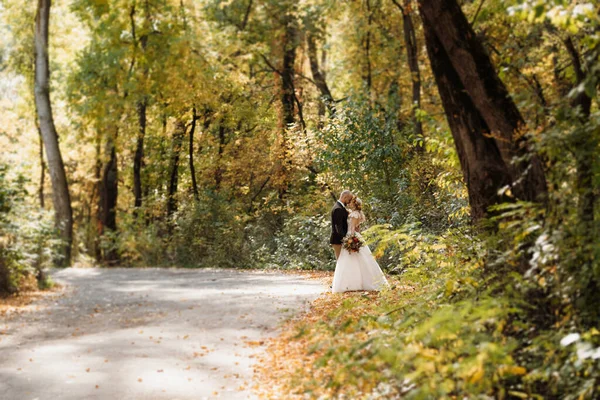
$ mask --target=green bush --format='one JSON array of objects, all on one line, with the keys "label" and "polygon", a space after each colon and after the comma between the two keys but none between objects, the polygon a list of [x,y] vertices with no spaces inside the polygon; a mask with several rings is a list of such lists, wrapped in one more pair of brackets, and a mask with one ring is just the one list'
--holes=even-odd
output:
[{"label": "green bush", "polygon": [[251,240],[260,247],[253,251],[253,259],[254,265],[282,269],[331,270],[335,269],[335,259],[333,251],[329,243],[331,229],[328,215],[307,216],[297,215],[286,219],[283,228],[274,234],[271,240],[266,243],[258,240],[254,233],[250,233]]},{"label": "green bush", "polygon": [[199,201],[184,203],[169,221],[163,218],[147,221],[128,220],[118,240],[120,253],[124,260],[146,266],[218,267],[232,267],[243,268],[248,266],[250,255],[247,248],[247,240],[243,222],[234,205],[209,192],[204,192]]},{"label": "green bush", "polygon": [[8,165],[0,164],[0,292],[11,293],[18,291],[22,280],[27,275],[34,274],[38,280],[38,285],[45,286],[47,277],[43,270],[52,264],[59,243],[53,225],[51,214],[27,202],[27,194],[24,188],[26,183],[24,177],[20,175],[12,176]]}]

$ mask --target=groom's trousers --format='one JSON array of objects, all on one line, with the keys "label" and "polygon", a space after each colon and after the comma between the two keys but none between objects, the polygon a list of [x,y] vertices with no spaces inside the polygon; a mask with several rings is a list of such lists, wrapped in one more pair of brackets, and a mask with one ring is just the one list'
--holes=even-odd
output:
[{"label": "groom's trousers", "polygon": [[342,244],[333,244],[331,245],[333,248],[335,253],[336,259],[336,261],[339,257],[341,253]]}]

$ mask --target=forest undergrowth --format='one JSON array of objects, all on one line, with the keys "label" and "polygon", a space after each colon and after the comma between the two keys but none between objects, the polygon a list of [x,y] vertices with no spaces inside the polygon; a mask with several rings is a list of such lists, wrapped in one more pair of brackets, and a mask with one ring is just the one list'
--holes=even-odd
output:
[{"label": "forest undergrowth", "polygon": [[[595,328],[582,328],[573,318],[568,306],[548,305],[548,279],[558,279],[555,269],[524,277],[506,264],[518,265],[520,256],[514,248],[507,248],[505,253],[486,250],[492,241],[497,248],[533,234],[532,223],[526,223],[508,232],[503,227],[494,235],[477,235],[471,231],[450,230],[438,235],[427,235],[409,226],[394,231],[384,226],[375,226],[365,233],[375,245],[375,254],[387,254],[401,264],[395,266],[397,274],[389,276],[390,287],[379,293],[370,292],[326,293],[313,303],[309,311],[285,324],[282,335],[269,341],[267,355],[261,360],[257,370],[258,386],[278,389],[258,392],[265,398],[416,399],[593,399],[598,394],[600,347],[600,332]],[[550,258],[548,244],[542,244],[539,236],[532,249],[534,259]]]}]

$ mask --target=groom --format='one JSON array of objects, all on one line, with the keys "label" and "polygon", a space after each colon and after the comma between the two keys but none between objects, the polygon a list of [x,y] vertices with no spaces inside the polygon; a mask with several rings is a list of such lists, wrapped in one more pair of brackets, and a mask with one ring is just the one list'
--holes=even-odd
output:
[{"label": "groom", "polygon": [[353,196],[352,192],[348,190],[344,190],[341,194],[339,199],[335,204],[331,212],[332,232],[330,239],[330,243],[334,250],[337,261],[340,255],[342,247],[342,239],[347,234],[348,228],[348,224],[347,220],[348,216],[348,212],[345,207],[351,200]]}]

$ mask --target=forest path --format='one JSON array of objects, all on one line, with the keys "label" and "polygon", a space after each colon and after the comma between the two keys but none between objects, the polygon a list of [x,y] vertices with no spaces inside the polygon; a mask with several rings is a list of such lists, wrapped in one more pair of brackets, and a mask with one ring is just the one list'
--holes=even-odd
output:
[{"label": "forest path", "polygon": [[53,272],[54,279],[66,285],[66,295],[40,302],[39,310],[18,315],[0,322],[0,398],[8,400],[47,399],[244,399],[253,397],[251,392],[254,355],[263,350],[261,342],[267,337],[276,334],[279,323],[301,309],[326,289],[325,284],[295,275],[263,272],[209,269],[188,270],[178,269],[120,269],[69,269]]}]

